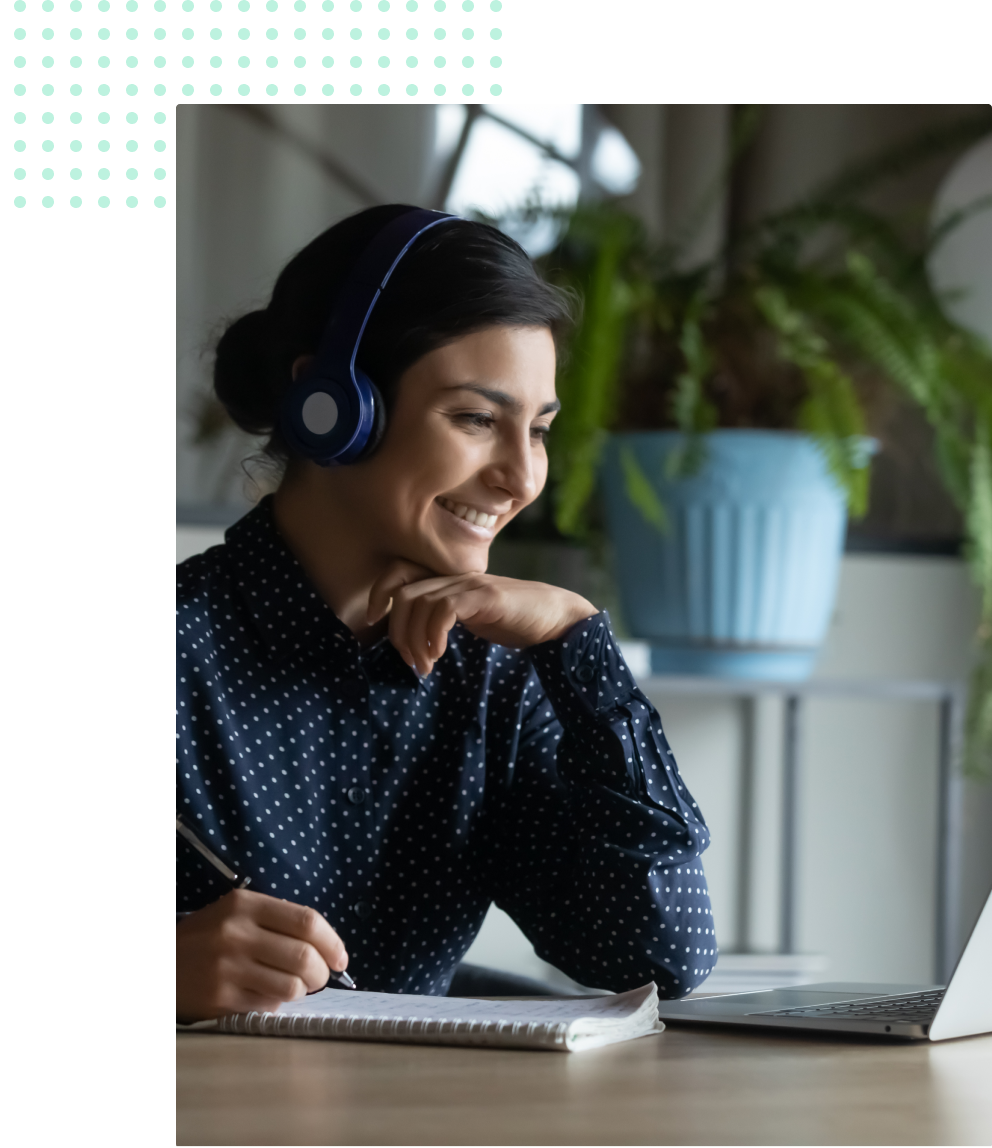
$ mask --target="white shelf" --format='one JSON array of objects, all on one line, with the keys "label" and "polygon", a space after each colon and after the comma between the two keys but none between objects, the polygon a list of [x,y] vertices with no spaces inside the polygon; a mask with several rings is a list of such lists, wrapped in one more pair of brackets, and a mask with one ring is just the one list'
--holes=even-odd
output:
[{"label": "white shelf", "polygon": [[809,984],[823,980],[828,966],[827,958],[819,954],[739,953],[720,953],[716,968],[696,991],[702,993],[731,993],[756,991]]}]

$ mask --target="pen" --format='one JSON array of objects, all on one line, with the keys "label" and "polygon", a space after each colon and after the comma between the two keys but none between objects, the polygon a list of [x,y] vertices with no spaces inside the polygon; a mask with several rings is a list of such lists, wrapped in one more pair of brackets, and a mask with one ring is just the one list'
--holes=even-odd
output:
[{"label": "pen", "polygon": [[218,871],[237,888],[246,888],[250,883],[250,877],[241,877],[234,871],[203,842],[193,828],[192,824],[181,814],[177,814],[177,832],[195,849]]},{"label": "pen", "polygon": [[[250,883],[250,877],[242,877],[213,852],[201,839],[191,823],[183,814],[177,813],[176,820],[177,832],[219,872],[238,889],[246,888]],[[349,989],[356,989],[355,983],[346,971],[338,971],[331,969],[330,977]]]}]

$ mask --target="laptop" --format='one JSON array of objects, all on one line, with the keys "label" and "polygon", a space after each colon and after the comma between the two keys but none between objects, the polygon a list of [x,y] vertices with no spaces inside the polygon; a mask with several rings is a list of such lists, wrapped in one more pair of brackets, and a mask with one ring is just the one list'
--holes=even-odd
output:
[{"label": "laptop", "polygon": [[743,1026],[766,1029],[785,1029],[871,1035],[898,1040],[940,1040],[992,1032],[992,896],[991,892],[947,986],[863,983],[826,983],[797,987],[660,1002],[659,1015],[666,1023]]}]

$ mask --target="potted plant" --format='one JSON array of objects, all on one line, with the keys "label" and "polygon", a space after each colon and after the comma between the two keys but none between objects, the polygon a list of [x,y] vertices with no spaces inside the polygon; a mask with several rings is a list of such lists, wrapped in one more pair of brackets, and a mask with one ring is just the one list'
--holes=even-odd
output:
[{"label": "potted plant", "polygon": [[[713,262],[685,270],[674,248],[651,248],[637,219],[609,204],[583,205],[563,221],[562,242],[544,259],[546,275],[580,294],[584,312],[558,383],[563,404],[551,441],[552,496],[544,511],[564,538],[594,539],[604,516],[617,547],[616,566],[629,627],[654,642],[656,667],[800,677],[827,623],[842,543],[845,512],[859,516],[867,506],[870,448],[865,407],[873,386],[897,387],[921,407],[933,429],[940,474],[964,517],[969,567],[982,592],[982,617],[968,719],[968,764],[978,769],[992,747],[992,355],[986,345],[945,318],[925,276],[927,245],[907,241],[889,219],[861,202],[866,187],[928,155],[988,133],[989,117],[977,117],[953,131],[908,142],[842,175],[821,193],[737,233]],[[625,553],[623,537],[632,532],[636,540]]]}]

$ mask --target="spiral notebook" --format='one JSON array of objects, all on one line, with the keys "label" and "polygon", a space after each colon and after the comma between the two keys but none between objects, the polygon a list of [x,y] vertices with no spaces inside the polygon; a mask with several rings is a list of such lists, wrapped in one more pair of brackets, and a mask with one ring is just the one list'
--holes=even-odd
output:
[{"label": "spiral notebook", "polygon": [[277,1011],[234,1015],[189,1027],[239,1034],[555,1050],[565,1052],[581,1051],[660,1032],[665,1028],[658,1018],[658,993],[654,983],[621,994],[583,998],[537,999],[487,999],[439,997],[326,989],[298,1001],[283,1004]]}]

